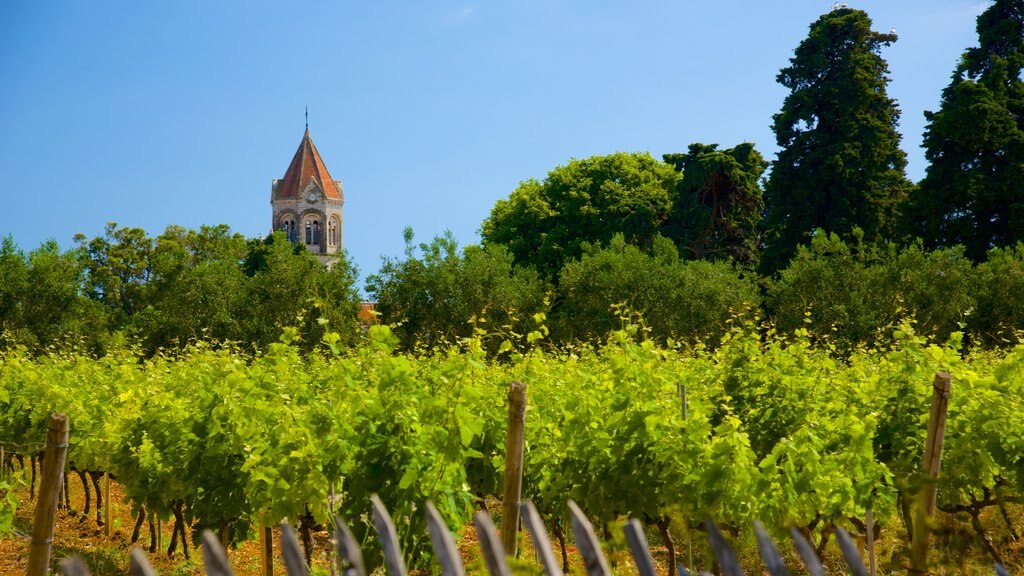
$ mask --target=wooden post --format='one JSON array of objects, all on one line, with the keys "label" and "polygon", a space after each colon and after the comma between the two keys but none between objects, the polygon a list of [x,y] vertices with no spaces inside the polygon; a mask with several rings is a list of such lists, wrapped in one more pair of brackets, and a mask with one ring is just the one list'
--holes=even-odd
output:
[{"label": "wooden post", "polygon": [[273,527],[270,525],[263,524],[261,519],[261,527],[259,537],[262,543],[262,548],[261,562],[264,576],[273,576],[274,566],[273,535]]},{"label": "wooden post", "polygon": [[67,416],[61,413],[50,414],[45,451],[46,451],[39,493],[35,509],[27,572],[27,576],[42,576],[46,574],[49,566],[56,518],[56,510],[60,494],[61,478],[63,474],[69,435],[69,422]]},{"label": "wooden post", "polygon": [[508,426],[506,438],[506,452],[503,491],[501,527],[502,543],[506,553],[513,557],[517,556],[517,533],[519,525],[519,516],[522,482],[524,450],[524,439],[526,396],[526,385],[518,381],[512,381],[509,391]]},{"label": "wooden post", "polygon": [[260,571],[261,576],[268,576],[266,572],[266,564],[264,559],[266,555],[264,537],[264,513],[259,511],[257,518],[257,538],[259,545]]},{"label": "wooden post", "polygon": [[105,536],[109,539],[111,532],[111,525],[113,521],[111,515],[110,492],[110,486],[111,480],[109,471],[104,472],[104,497],[105,501],[104,505],[106,522],[104,526]]},{"label": "wooden post", "polygon": [[927,483],[919,495],[913,527],[913,539],[911,553],[911,563],[909,573],[920,575],[927,573],[927,557],[929,542],[930,518],[934,513],[936,501],[937,479],[940,471],[941,457],[949,398],[951,393],[951,375],[939,372],[935,376],[927,437],[923,459],[922,472],[927,475]]},{"label": "wooden post", "polygon": [[869,570],[869,576],[876,576],[876,560],[874,534],[874,522],[872,510],[869,507],[866,512],[866,521],[867,533],[866,537],[867,541],[867,554],[869,562],[868,568]]}]

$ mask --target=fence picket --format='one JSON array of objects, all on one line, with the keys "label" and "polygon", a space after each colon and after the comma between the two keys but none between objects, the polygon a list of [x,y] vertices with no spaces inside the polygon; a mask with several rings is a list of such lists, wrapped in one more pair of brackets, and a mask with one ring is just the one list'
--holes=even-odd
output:
[{"label": "fence picket", "polygon": [[795,527],[790,527],[790,534],[798,553],[803,561],[806,568],[810,576],[825,576],[825,571],[813,547]]},{"label": "fence picket", "polygon": [[657,574],[646,537],[644,533],[643,526],[638,519],[633,518],[628,521],[624,527],[625,536],[628,544],[637,566],[640,576],[657,576]]},{"label": "fence picket", "polygon": [[554,555],[552,545],[540,515],[531,501],[523,501],[520,507],[523,523],[530,535],[539,558],[547,576],[563,576],[563,573]]},{"label": "fence picket", "polygon": [[140,548],[134,548],[131,553],[130,557],[129,576],[156,576],[156,573],[150,564],[146,555]]},{"label": "fence picket", "polygon": [[612,576],[608,563],[601,550],[599,542],[595,534],[591,523],[575,502],[570,499],[568,505],[570,509],[572,529],[575,541],[585,563],[588,576]]},{"label": "fence picket", "polygon": [[90,576],[90,572],[82,559],[76,556],[72,556],[62,560],[59,564],[62,572],[64,576]]},{"label": "fence picket", "polygon": [[293,529],[287,522],[283,522],[280,526],[280,545],[287,575],[290,576],[308,576],[308,569],[304,561],[303,554]]},{"label": "fence picket", "polygon": [[847,531],[842,528],[837,528],[836,531],[837,540],[847,565],[854,576],[868,576],[868,572],[858,551],[856,545]]},{"label": "fence picket", "polygon": [[372,494],[371,501],[373,512],[373,520],[382,547],[389,576],[406,576],[407,572],[395,527],[389,513],[377,494]]},{"label": "fence picket", "polygon": [[[367,576],[365,565],[361,550],[355,539],[354,535],[342,518],[338,517],[335,520],[335,538],[339,565],[342,576]],[[348,563],[348,568],[343,565],[346,562]]]},{"label": "fence picket", "polygon": [[204,530],[202,536],[204,563],[206,570],[207,576],[233,576],[233,572],[230,566],[226,553],[219,540],[211,530]]},{"label": "fence picket", "polygon": [[767,569],[772,576],[789,576],[789,572],[774,542],[759,521],[755,521],[755,531],[757,536],[759,551]]},{"label": "fence picket", "polygon": [[724,576],[744,576],[744,573],[734,552],[716,525],[708,517],[706,524],[709,544],[719,565]]},{"label": "fence picket", "polygon": [[512,576],[505,557],[505,551],[498,536],[497,531],[487,511],[477,511],[473,517],[473,521],[486,565],[491,576]]},{"label": "fence picket", "polygon": [[433,549],[440,563],[442,576],[464,576],[465,572],[463,566],[462,561],[448,527],[432,502],[428,501],[426,505],[426,516],[428,533],[431,539]]}]

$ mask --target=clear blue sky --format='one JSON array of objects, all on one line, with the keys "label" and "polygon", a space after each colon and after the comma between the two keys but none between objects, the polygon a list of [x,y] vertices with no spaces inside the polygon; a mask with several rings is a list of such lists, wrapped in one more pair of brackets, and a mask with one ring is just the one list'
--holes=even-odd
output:
[{"label": "clear blue sky", "polygon": [[[769,125],[786,93],[774,80],[814,20],[831,7],[831,0],[800,0],[747,2],[707,0],[326,1],[37,2],[14,0],[0,3],[0,169],[3,203],[0,236],[11,234],[22,248],[31,249],[50,237],[70,248],[73,234],[98,235],[109,220],[158,234],[168,225],[225,224],[250,237],[270,229],[270,180],[282,177],[303,133],[303,110],[308,104],[311,134],[334,178],[343,180],[346,194],[344,243],[363,277],[378,270],[381,257],[402,254],[402,228],[411,224],[420,242],[450,229],[461,244],[477,243],[479,226],[497,200],[506,196],[524,179],[539,178],[570,159],[620,151],[679,152],[695,141],[731,146],[749,140],[769,159],[777,152]],[[920,147],[924,110],[934,110],[963,49],[976,44],[975,18],[988,3],[977,0],[854,0],[850,5],[868,12],[880,32],[896,27],[900,40],[882,53],[892,69],[889,91],[902,108],[901,130],[911,178],[918,181],[926,168]]]}]

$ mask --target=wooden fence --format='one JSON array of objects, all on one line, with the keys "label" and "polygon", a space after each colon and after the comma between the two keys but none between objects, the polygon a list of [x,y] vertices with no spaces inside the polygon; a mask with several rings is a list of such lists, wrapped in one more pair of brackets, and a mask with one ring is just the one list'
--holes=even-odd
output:
[{"label": "wooden fence", "polygon": [[[569,501],[572,531],[585,566],[586,576],[611,576],[612,572],[591,523],[574,502]],[[432,504],[428,502],[425,508],[429,535],[442,576],[465,576],[464,566],[452,534]],[[408,576],[393,522],[383,503],[377,496],[372,496],[373,525],[381,544],[388,576]],[[473,518],[482,554],[488,573],[492,576],[511,576],[504,547],[488,512],[480,511]],[[520,507],[524,527],[529,533],[546,576],[563,576],[542,520],[531,502],[525,500]],[[362,553],[346,523],[338,517],[334,532],[336,573],[345,576],[368,576]],[[626,539],[640,576],[657,576],[642,524],[635,518],[624,525]],[[717,565],[724,576],[740,576],[744,575],[735,553],[710,518],[706,523],[708,541]],[[308,576],[308,569],[299,543],[290,525],[283,523],[280,530],[281,556],[288,576]],[[207,529],[202,536],[204,561],[207,576],[229,576],[233,574],[226,554],[217,536]],[[771,576],[787,576],[789,572],[775,543],[758,522],[755,526],[761,556]],[[825,576],[825,570],[813,547],[796,529],[791,529],[791,538],[806,571],[812,576]],[[867,576],[868,572],[850,535],[840,527],[835,533],[845,562],[853,576]],[[129,575],[134,576],[154,576],[155,573],[141,549],[135,549],[131,555]],[[88,568],[78,557],[62,560],[60,565],[64,576],[89,576]],[[996,576],[1008,576],[1002,566],[995,565]],[[675,576],[689,576],[687,569],[680,565]]]}]

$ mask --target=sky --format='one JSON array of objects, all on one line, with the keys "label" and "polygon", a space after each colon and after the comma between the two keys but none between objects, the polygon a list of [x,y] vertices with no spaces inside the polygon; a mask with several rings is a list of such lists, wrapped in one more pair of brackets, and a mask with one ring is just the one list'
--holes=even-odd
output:
[{"label": "sky", "polygon": [[[832,0],[799,0],[748,2],[708,0],[438,0],[140,1],[40,2],[14,0],[0,3],[0,171],[2,186],[0,237],[10,235],[26,251],[51,238],[70,249],[75,233],[98,236],[107,222],[142,228],[155,237],[171,224],[191,228],[222,223],[251,238],[269,232],[271,180],[282,177],[302,138],[307,106],[311,136],[333,178],[345,184],[344,244],[362,279],[380,269],[381,257],[402,257],[404,227],[412,226],[418,244],[450,230],[461,245],[479,243],[479,228],[493,206],[526,179],[539,179],[568,160],[619,151],[684,152],[692,142],[717,143],[724,149],[749,140],[769,160],[778,152],[770,125],[787,93],[775,80],[812,23],[832,6]],[[920,146],[926,110],[935,110],[964,48],[976,45],[975,18],[989,3],[977,0],[852,0],[849,7],[866,10],[879,32],[895,28],[900,40],[881,51],[890,68],[889,93],[903,110],[900,125],[911,180],[920,180],[927,166]]]}]

